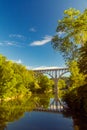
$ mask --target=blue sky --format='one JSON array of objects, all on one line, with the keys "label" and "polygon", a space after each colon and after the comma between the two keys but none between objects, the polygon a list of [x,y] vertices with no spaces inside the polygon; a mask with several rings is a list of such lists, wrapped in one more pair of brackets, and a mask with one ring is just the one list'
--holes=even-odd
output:
[{"label": "blue sky", "polygon": [[10,60],[12,60],[23,64],[24,65],[31,67],[48,66],[60,66],[58,67],[64,66],[64,61],[61,55],[52,48],[51,43],[52,36],[54,36],[56,32],[57,22],[57,21],[63,17],[63,11],[71,7],[78,9],[81,11],[83,11],[86,7],[87,9],[87,0],[78,0],[80,1],[72,0],[0,0],[0,53],[7,57]]}]

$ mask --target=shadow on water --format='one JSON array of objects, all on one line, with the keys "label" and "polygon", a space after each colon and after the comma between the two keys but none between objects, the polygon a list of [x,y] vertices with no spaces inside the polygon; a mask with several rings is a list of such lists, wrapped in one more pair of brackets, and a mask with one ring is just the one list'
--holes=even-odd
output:
[{"label": "shadow on water", "polygon": [[[20,124],[20,129],[23,130],[29,130],[27,129],[36,130],[46,130],[50,129],[59,130],[57,129],[64,130],[87,130],[87,118],[77,117],[76,116],[71,114],[69,111],[65,111],[58,113],[39,112],[33,111],[35,108],[39,107],[43,107],[44,109],[48,108],[49,104],[50,97],[46,95],[44,98],[41,94],[40,96],[34,96],[29,99],[25,97],[25,98],[20,99],[12,101],[4,102],[3,101],[0,105],[0,130],[19,130],[19,126],[17,129],[18,124]],[[63,126],[63,123],[65,123],[65,126]],[[72,127],[68,127],[68,123],[70,126]],[[22,129],[24,128],[22,127],[26,127],[26,129]],[[40,121],[40,125],[39,123]],[[66,129],[65,127],[66,125]],[[23,125],[24,123],[24,126]],[[30,126],[27,126],[28,125]]]},{"label": "shadow on water", "polygon": [[65,110],[67,111],[63,111],[62,113],[64,117],[68,118],[72,118],[73,122],[73,130],[87,130],[87,117],[85,116],[81,116],[81,114],[78,115],[77,113],[73,113],[69,110]]}]

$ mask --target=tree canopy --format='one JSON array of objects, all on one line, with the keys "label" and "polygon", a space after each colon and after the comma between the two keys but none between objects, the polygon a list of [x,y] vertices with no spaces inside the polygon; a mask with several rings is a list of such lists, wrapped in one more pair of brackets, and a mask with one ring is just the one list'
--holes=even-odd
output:
[{"label": "tree canopy", "polygon": [[82,14],[80,11],[73,8],[70,8],[64,11],[64,16],[62,20],[58,20],[58,25],[56,30],[57,34],[57,35],[54,36],[52,40],[52,44],[54,49],[59,50],[61,53],[62,51],[63,56],[68,59],[76,59],[78,55],[78,48],[85,44],[87,40],[87,10],[86,8]]},{"label": "tree canopy", "polygon": [[20,64],[14,63],[13,62],[8,60],[5,56],[1,55],[0,56],[0,100],[2,99],[11,98],[20,97],[18,96],[26,95],[31,96],[33,94],[39,94],[44,93],[42,94],[50,93],[48,94],[52,93],[52,89],[53,83],[49,78],[43,75],[38,74],[38,76],[35,76],[35,72],[34,72],[31,70],[29,70],[24,66]]},{"label": "tree canopy", "polygon": [[[57,34],[53,37],[52,41],[52,45],[55,50],[60,51],[63,55],[67,64],[69,68],[70,73],[69,80],[69,85],[67,88],[67,90],[63,90],[60,92],[63,100],[67,102],[68,106],[75,111],[83,111],[85,115],[86,112],[87,114],[87,9],[84,10],[82,14],[80,11],[73,8],[70,8],[64,11],[64,16],[61,21],[60,19],[58,22],[58,25],[56,30]],[[63,85],[60,81],[59,87],[63,88]],[[62,87],[61,86],[62,84]]]}]

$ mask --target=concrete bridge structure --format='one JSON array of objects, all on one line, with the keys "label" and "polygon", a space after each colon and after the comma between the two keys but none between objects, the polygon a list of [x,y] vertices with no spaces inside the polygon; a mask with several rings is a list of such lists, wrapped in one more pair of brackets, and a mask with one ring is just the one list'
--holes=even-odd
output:
[{"label": "concrete bridge structure", "polygon": [[56,110],[58,110],[58,104],[60,103],[61,105],[61,103],[58,97],[58,81],[62,76],[63,75],[68,72],[69,72],[68,68],[66,67],[46,67],[42,68],[39,68],[33,69],[34,72],[46,74],[50,76],[53,80],[55,85],[54,88],[54,92],[55,96],[54,97],[54,101],[50,104],[50,108],[55,107]]}]

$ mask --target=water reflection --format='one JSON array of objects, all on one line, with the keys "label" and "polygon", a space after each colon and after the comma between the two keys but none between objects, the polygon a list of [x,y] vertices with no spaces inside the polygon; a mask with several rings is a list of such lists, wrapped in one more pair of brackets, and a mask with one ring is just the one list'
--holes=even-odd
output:
[{"label": "water reflection", "polygon": [[49,95],[47,98],[45,95],[46,99],[44,97],[43,99],[41,95],[39,96],[35,96],[35,94],[33,98],[32,96],[31,99],[27,97],[27,98],[25,97],[21,99],[18,99],[13,101],[3,102],[5,101],[1,102],[0,107],[0,130],[4,130],[5,127],[6,129],[8,122],[12,122],[16,120],[18,120],[22,117],[23,117],[25,112],[28,111],[26,112],[31,112],[32,110],[38,106],[38,107],[44,105],[42,106],[46,108],[48,106],[49,102]]},{"label": "water reflection", "polygon": [[31,109],[31,107],[27,107],[29,108],[25,109],[24,105],[25,106],[26,106],[26,102],[22,102],[18,100],[14,100],[16,101],[11,102],[13,101],[6,102],[2,102],[2,104],[0,104],[0,130],[4,130],[5,127],[6,129],[7,122],[12,122],[21,118],[26,110],[32,110]]},{"label": "water reflection", "polygon": [[44,108],[48,108],[49,104],[50,97],[48,95],[42,96],[43,95],[35,96],[35,95],[29,99],[25,97],[26,98],[19,99],[12,101],[6,102],[2,102],[0,105],[0,130],[20,130],[18,129],[25,130],[30,130],[28,129],[35,130],[46,130],[50,129],[59,130],[57,129],[64,130],[87,130],[87,119],[77,118],[76,116],[72,116],[72,119],[70,114],[66,112],[60,113],[58,114],[54,113],[40,112],[32,111],[34,108],[43,106]]}]

